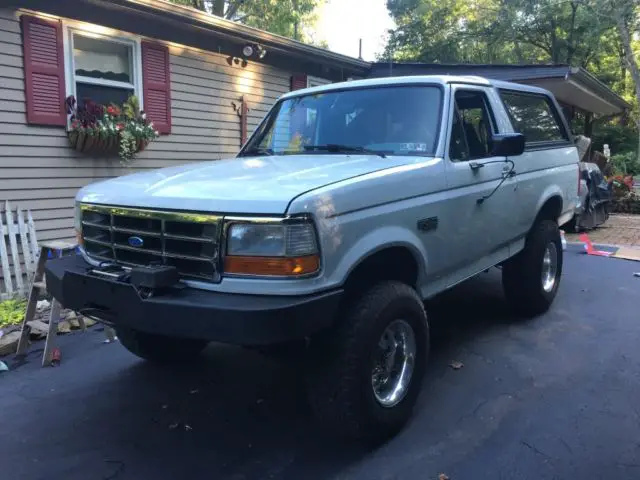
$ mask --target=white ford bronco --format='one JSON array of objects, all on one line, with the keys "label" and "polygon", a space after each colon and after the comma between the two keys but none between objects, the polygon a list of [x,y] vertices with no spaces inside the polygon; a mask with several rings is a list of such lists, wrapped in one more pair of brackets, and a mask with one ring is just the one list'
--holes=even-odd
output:
[{"label": "white ford bronco", "polygon": [[142,172],[89,185],[77,194],[76,225],[82,254],[48,261],[46,278],[49,291],[66,307],[115,327],[121,343],[133,353],[148,360],[180,360],[197,354],[211,341],[268,349],[298,341],[304,346],[310,402],[321,421],[341,433],[370,441],[381,441],[397,433],[409,419],[420,389],[429,351],[429,324],[423,301],[493,266],[501,266],[506,299],[519,315],[538,315],[548,310],[559,288],[563,259],[559,226],[572,219],[579,186],[578,152],[556,99],[543,89],[473,77],[419,76],[351,81],[291,92],[280,98],[235,158]]}]

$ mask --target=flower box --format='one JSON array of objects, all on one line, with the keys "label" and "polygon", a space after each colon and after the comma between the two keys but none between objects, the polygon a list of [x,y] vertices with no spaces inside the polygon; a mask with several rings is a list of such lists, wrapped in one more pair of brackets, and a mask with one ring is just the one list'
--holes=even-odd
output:
[{"label": "flower box", "polygon": [[152,122],[147,121],[145,114],[139,110],[138,101],[135,96],[131,96],[122,106],[110,105],[106,107],[86,100],[81,108],[78,108],[75,98],[71,96],[66,100],[67,110],[70,116],[70,127],[68,131],[68,137],[71,148],[91,156],[119,156],[122,162],[126,164],[131,161],[136,154],[145,149],[151,141],[158,137],[158,133],[153,127]]}]

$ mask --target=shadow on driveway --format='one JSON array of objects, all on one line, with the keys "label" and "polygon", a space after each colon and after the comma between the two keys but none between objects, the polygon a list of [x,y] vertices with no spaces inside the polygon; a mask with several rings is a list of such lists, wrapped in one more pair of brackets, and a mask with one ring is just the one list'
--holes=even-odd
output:
[{"label": "shadow on driveway", "polygon": [[[563,332],[573,309],[582,308],[569,299],[580,294],[579,279],[564,281],[555,312],[529,322],[513,322],[503,298],[498,271],[479,276],[428,303],[433,339],[431,365],[413,423],[397,438],[374,453],[335,439],[313,421],[306,401],[300,364],[288,365],[242,349],[213,345],[206,350],[203,361],[191,366],[156,367],[138,360],[118,345],[102,345],[103,334],[96,330],[61,338],[63,364],[55,369],[39,369],[37,356],[32,352],[30,363],[0,377],[0,466],[11,465],[12,474],[1,478],[32,479],[225,479],[436,478],[439,471],[446,468],[470,478],[489,478],[475,475],[479,464],[492,467],[496,479],[515,462],[530,462],[536,475],[510,478],[552,478],[538,454],[521,441],[542,452],[544,448],[530,440],[517,440],[532,424],[517,419],[530,397],[522,394],[567,380],[563,376],[579,374],[580,365],[550,376],[545,361],[555,344],[545,339]],[[460,360],[466,365],[456,372],[447,366],[451,360]],[[493,446],[499,428],[504,430],[504,439]],[[553,453],[545,453],[547,466],[557,460]],[[528,355],[544,357],[528,364]],[[573,408],[560,401],[559,409]],[[573,347],[584,347],[581,340]]]}]

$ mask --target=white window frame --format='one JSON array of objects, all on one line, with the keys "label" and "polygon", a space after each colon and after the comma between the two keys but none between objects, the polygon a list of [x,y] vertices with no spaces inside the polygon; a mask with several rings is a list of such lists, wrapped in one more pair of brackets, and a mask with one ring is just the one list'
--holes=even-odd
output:
[{"label": "white window frame", "polygon": [[[76,91],[76,81],[117,88],[132,88],[139,101],[140,109],[144,109],[142,69],[141,37],[123,32],[86,23],[69,21],[63,21],[63,40],[65,71],[65,78],[66,96],[72,95],[77,98]],[[132,48],[132,83],[121,82],[112,80],[80,76],[76,76],[75,71],[73,49],[74,35],[79,35],[126,45]]]}]

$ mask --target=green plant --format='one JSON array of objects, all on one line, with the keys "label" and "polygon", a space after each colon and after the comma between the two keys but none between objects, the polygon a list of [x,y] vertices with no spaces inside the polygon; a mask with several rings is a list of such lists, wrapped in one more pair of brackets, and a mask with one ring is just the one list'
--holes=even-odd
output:
[{"label": "green plant", "polygon": [[23,321],[26,309],[26,301],[23,299],[12,299],[0,302],[0,328],[18,324]]},{"label": "green plant", "polygon": [[139,100],[135,95],[131,95],[128,99],[123,105],[122,111],[125,117],[129,120],[134,120],[140,115]]},{"label": "green plant", "polygon": [[635,153],[635,152],[630,151],[620,154],[612,155],[611,160],[612,165],[614,174],[623,175],[640,175],[640,164]]},{"label": "green plant", "polygon": [[611,211],[615,213],[640,214],[640,196],[634,192],[628,192],[625,196],[618,198],[614,198],[611,203]]},{"label": "green plant", "polygon": [[138,152],[145,148],[148,143],[158,137],[158,132],[154,129],[153,124],[146,117],[145,113],[140,110],[138,97],[132,95],[121,107],[113,104],[106,107],[95,103],[89,100],[85,100],[82,106],[78,107],[74,97],[69,97],[66,102],[67,108],[71,116],[71,123],[68,133],[71,144],[80,151],[110,151],[114,146],[117,151],[123,164],[128,164]]}]

